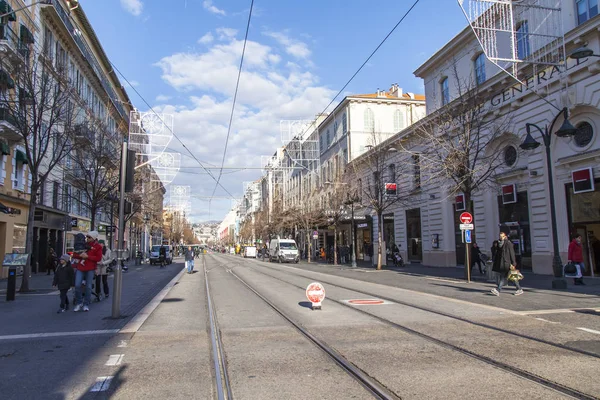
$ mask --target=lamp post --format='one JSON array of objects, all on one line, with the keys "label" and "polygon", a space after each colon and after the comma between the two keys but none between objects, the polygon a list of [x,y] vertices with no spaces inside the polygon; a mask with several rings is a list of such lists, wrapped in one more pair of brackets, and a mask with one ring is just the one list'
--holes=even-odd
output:
[{"label": "lamp post", "polygon": [[556,133],[556,137],[570,137],[575,135],[577,130],[568,120],[568,110],[565,106],[554,118],[549,128],[547,125],[542,130],[538,125],[527,123],[526,128],[527,135],[520,147],[524,150],[533,150],[540,146],[541,143],[534,139],[531,134],[531,127],[536,128],[541,134],[546,152],[546,161],[548,172],[548,179],[550,203],[553,241],[553,268],[554,278],[552,285],[552,289],[567,289],[567,283],[564,277],[562,263],[559,252],[556,212],[554,189],[553,174],[550,145],[551,145],[551,133],[556,122],[561,115],[564,117],[563,123]]}]

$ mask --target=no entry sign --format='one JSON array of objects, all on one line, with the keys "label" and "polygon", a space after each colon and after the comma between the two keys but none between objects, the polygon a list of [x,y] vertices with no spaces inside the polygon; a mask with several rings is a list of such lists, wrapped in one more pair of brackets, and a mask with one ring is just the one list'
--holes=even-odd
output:
[{"label": "no entry sign", "polygon": [[325,289],[321,284],[317,282],[312,282],[314,283],[309,284],[306,290],[306,295],[308,299],[312,304],[312,309],[321,309],[321,303],[325,297]]},{"label": "no entry sign", "polygon": [[467,212],[462,212],[459,218],[461,223],[464,224],[470,224],[473,222],[473,218],[471,213]]}]

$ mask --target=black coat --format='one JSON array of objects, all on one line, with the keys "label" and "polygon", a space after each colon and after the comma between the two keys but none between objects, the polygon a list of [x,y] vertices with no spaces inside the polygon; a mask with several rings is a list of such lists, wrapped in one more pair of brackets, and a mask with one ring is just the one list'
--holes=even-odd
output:
[{"label": "black coat", "polygon": [[74,285],[75,274],[73,269],[70,263],[63,265],[59,263],[55,272],[54,276],[53,285],[57,285],[58,289],[68,289]]},{"label": "black coat", "polygon": [[510,240],[506,239],[504,245],[498,248],[494,257],[493,265],[492,270],[495,272],[504,273],[508,273],[511,265],[516,266],[516,258],[513,244]]}]

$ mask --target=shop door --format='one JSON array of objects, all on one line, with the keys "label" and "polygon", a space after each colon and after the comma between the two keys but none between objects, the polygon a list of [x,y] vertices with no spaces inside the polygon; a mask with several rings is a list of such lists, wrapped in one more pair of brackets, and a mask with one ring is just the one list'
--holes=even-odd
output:
[{"label": "shop door", "polygon": [[422,244],[421,221],[420,208],[417,209],[406,210],[407,232],[407,236],[408,240],[407,247],[408,260],[412,262],[422,262]]}]

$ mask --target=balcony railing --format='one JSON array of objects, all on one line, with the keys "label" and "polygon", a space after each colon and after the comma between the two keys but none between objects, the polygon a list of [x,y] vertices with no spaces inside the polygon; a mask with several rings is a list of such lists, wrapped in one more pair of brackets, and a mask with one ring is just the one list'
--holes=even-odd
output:
[{"label": "balcony railing", "polygon": [[4,24],[5,25],[0,25],[0,41],[5,41],[19,54],[24,57],[28,56],[30,51],[27,45],[23,43],[19,37],[8,25]]},{"label": "balcony railing", "polygon": [[45,8],[53,7],[79,49],[82,54],[99,79],[102,86],[106,92],[111,102],[125,120],[128,121],[128,116],[122,104],[118,100],[116,93],[107,77],[98,63],[87,43],[82,39],[80,30],[74,26],[70,19],[68,14],[58,0],[49,0],[48,6],[43,7]]},{"label": "balcony railing", "polygon": [[14,126],[16,126],[17,125],[16,120],[14,116],[9,109],[8,109],[4,107],[0,107],[0,121],[5,121],[10,124]]}]

